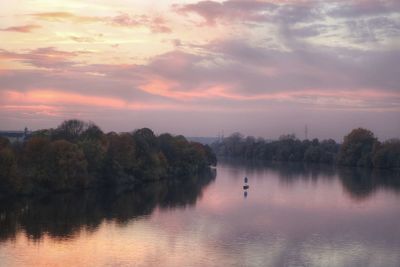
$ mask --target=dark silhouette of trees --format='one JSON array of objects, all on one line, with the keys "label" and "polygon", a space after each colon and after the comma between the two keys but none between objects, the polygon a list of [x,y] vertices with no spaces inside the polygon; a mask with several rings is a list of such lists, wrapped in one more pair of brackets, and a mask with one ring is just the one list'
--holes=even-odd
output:
[{"label": "dark silhouette of trees", "polygon": [[368,130],[361,128],[352,130],[346,137],[345,135],[343,143],[341,146],[340,151],[338,157],[338,163],[342,165],[353,166],[372,167],[372,153],[374,148],[377,144],[377,140],[372,132]]},{"label": "dark silhouette of trees", "polygon": [[87,162],[84,154],[81,148],[77,145],[72,143],[65,140],[58,140],[51,143],[51,150],[52,158],[54,161],[54,172],[50,176],[52,179],[52,189],[61,190],[68,190],[76,188],[83,188],[88,185],[89,181],[87,170]]},{"label": "dark silhouette of trees", "polygon": [[376,146],[376,150],[372,157],[372,161],[373,165],[374,166],[378,168],[396,168],[400,169],[400,140],[398,139],[392,139]]},{"label": "dark silhouette of trees", "polygon": [[295,135],[281,135],[278,140],[270,141],[261,138],[245,137],[239,133],[235,133],[228,137],[214,142],[211,146],[215,153],[220,157],[246,159],[268,161],[299,162],[336,164],[348,166],[370,167],[377,168],[400,168],[400,140],[394,139],[381,143],[377,139],[371,131],[359,128],[352,131],[344,137],[344,141],[341,145],[330,139],[321,141],[317,139],[309,140],[298,140]]},{"label": "dark silhouette of trees", "polygon": [[14,190],[16,191],[20,189],[20,182],[18,178],[17,171],[17,163],[15,155],[10,146],[4,140],[0,140],[0,190],[3,190],[7,191]]},{"label": "dark silhouette of trees", "polygon": [[8,139],[4,137],[1,137],[0,135],[0,149],[2,149],[10,146],[10,143]]},{"label": "dark silhouette of trees", "polygon": [[72,120],[68,120],[64,121],[61,125],[56,128],[54,133],[53,136],[54,139],[63,139],[69,141],[75,141],[87,130],[88,126],[88,124],[84,122],[79,120],[74,119]]},{"label": "dark silhouette of trees", "polygon": [[164,178],[190,176],[198,173],[212,165],[216,165],[216,157],[210,147],[194,142],[189,142],[182,136],[173,136],[169,134],[164,134],[157,136],[148,128],[139,129],[133,132],[117,134],[113,132],[106,134],[95,124],[76,120],[67,120],[55,129],[47,129],[34,132],[28,140],[22,144],[11,145],[7,139],[0,138],[0,193],[27,193],[74,190],[101,185],[114,185],[130,183],[141,183],[148,180],[159,180]]},{"label": "dark silhouette of trees", "polygon": [[21,167],[22,171],[29,181],[42,187],[48,188],[51,187],[51,177],[54,171],[54,158],[52,158],[51,145],[51,141],[49,138],[38,136],[34,136],[25,143],[22,153],[22,158]]},{"label": "dark silhouette of trees", "polygon": [[211,146],[214,151],[218,156],[235,158],[250,159],[254,159],[266,161],[283,161],[298,162],[329,163],[334,163],[339,146],[334,140],[324,140],[320,142],[318,139],[301,141],[293,135],[282,135],[277,141],[269,141],[262,138],[244,137],[240,134],[236,133],[235,134],[214,143]]}]

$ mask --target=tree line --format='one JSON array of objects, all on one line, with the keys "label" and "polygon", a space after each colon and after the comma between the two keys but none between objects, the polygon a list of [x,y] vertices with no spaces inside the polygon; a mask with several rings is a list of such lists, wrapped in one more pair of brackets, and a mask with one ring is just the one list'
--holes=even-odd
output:
[{"label": "tree line", "polygon": [[156,136],[149,128],[143,128],[127,133],[105,133],[94,123],[77,120],[66,120],[55,129],[46,129],[33,132],[29,138],[23,143],[10,143],[8,139],[0,137],[0,193],[6,194],[15,193],[25,194],[55,191],[66,191],[104,185],[114,185],[128,183],[140,183],[150,180],[157,180],[174,177],[185,177],[198,173],[212,165],[216,165],[216,158],[210,147],[194,142],[189,142],[182,135],[176,136],[166,133]]},{"label": "tree line", "polygon": [[341,145],[332,139],[324,140],[315,139],[311,140],[300,140],[294,135],[282,135],[278,140],[270,141],[261,138],[257,138],[250,136],[245,137],[239,133],[235,133],[230,136],[214,142],[211,146],[217,156],[231,158],[249,159],[253,160],[274,161],[304,162],[315,163],[325,163],[352,166],[389,169],[396,169],[400,168],[400,139],[391,139],[381,143],[370,130],[359,128],[353,130],[345,136]]}]

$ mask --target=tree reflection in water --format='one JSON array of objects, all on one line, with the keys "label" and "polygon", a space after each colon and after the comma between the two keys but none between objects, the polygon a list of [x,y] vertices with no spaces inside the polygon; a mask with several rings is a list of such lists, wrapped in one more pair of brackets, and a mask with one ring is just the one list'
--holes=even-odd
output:
[{"label": "tree reflection in water", "polygon": [[[124,224],[139,217],[152,214],[155,208],[166,209],[193,206],[207,186],[214,181],[216,176],[215,169],[203,175],[176,180],[149,183],[134,187],[129,186],[109,189],[93,190],[80,193],[58,194],[41,197],[18,199],[2,199],[0,205],[0,241],[6,241],[15,238],[18,232],[23,231],[29,239],[39,240],[45,235],[58,239],[67,239],[77,237],[81,231],[94,232],[102,222],[109,221]],[[232,174],[240,169],[245,169],[248,177],[266,177],[256,172],[267,172],[276,173],[280,183],[285,186],[293,186],[300,182],[315,182],[324,180],[331,181],[338,179],[346,194],[357,201],[363,201],[368,199],[379,190],[387,190],[400,194],[400,175],[398,171],[389,171],[349,168],[338,168],[327,165],[311,165],[291,163],[284,163],[236,162],[227,162],[236,168],[230,168],[232,179],[244,179]]]},{"label": "tree reflection in water", "polygon": [[186,177],[175,180],[168,180],[152,183],[148,183],[133,187],[127,186],[123,187],[93,190],[77,193],[56,194],[40,197],[17,199],[3,199],[0,204],[0,242],[15,238],[18,232],[23,230],[29,239],[38,240],[46,234],[53,238],[60,239],[72,238],[82,230],[94,232],[103,221],[114,221],[123,224],[138,217],[151,214],[156,207],[165,208],[176,208],[195,205],[205,187],[215,180],[216,174],[215,169],[211,169],[200,176]]}]

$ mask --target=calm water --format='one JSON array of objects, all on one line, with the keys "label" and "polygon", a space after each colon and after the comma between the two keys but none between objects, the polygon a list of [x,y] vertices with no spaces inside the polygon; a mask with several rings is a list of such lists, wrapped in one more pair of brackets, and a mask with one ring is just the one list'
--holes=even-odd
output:
[{"label": "calm water", "polygon": [[[284,164],[280,165],[262,166],[251,164],[225,162],[219,164],[215,172],[200,178],[192,177],[184,183],[155,183],[132,189],[59,195],[45,198],[0,201],[0,266],[7,266],[387,266],[400,266],[400,178],[398,174],[349,169]],[[243,189],[243,176],[248,176],[250,185],[246,198]]]}]

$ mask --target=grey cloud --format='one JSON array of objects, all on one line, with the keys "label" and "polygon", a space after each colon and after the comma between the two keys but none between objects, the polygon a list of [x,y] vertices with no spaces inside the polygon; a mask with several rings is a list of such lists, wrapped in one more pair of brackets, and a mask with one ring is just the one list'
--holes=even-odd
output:
[{"label": "grey cloud", "polygon": [[219,20],[226,20],[227,22],[238,21],[246,23],[267,23],[294,23],[308,21],[320,17],[318,10],[318,6],[315,1],[296,3],[287,3],[281,4],[255,0],[243,1],[245,0],[228,0],[223,2],[211,1],[201,1],[195,4],[175,5],[172,8],[177,12],[183,14],[195,13],[204,18],[204,19],[208,25],[214,25]]},{"label": "grey cloud", "polygon": [[400,20],[393,19],[388,17],[374,17],[372,18],[365,18],[349,20],[346,21],[346,25],[348,30],[348,38],[353,40],[357,43],[378,42],[393,38],[400,37]]},{"label": "grey cloud", "polygon": [[53,47],[47,47],[45,48],[40,48],[20,53],[7,51],[5,50],[0,50],[0,58],[2,58],[14,60],[38,67],[49,68],[63,68],[71,66],[76,63],[71,59],[81,54],[87,52],[74,52],[60,51]]},{"label": "grey cloud", "polygon": [[378,41],[378,40],[373,28],[365,21],[361,20],[350,20],[352,21],[347,21],[346,24],[348,28],[350,37],[351,38],[357,43],[374,42]]},{"label": "grey cloud", "polygon": [[210,1],[201,1],[194,4],[174,5],[173,8],[175,11],[182,14],[195,13],[203,17],[208,25],[214,25],[218,19],[238,20],[247,21],[260,22],[268,20],[269,17],[268,14],[277,7],[275,4],[262,1],[252,0],[248,1],[242,0],[229,0],[224,2]]},{"label": "grey cloud", "polygon": [[[251,46],[244,39],[213,42],[203,48],[211,54],[200,56],[195,56],[188,54],[180,54],[184,63],[179,70],[173,67],[169,69],[161,62],[167,58],[153,60],[155,61],[144,69],[151,68],[151,72],[167,79],[178,80],[183,90],[190,90],[202,85],[213,84],[227,84],[242,94],[247,95],[254,95],[271,92],[292,91],[309,89],[328,90],[370,89],[387,90],[393,92],[399,92],[400,76],[399,69],[400,51],[362,51],[351,49],[337,49],[310,47],[293,51],[281,51],[260,47]],[[198,63],[203,61],[215,62],[219,58],[223,59],[224,63],[206,66]],[[269,69],[273,70],[271,74],[266,73]]]},{"label": "grey cloud", "polygon": [[354,0],[349,1],[337,1],[333,3],[335,3],[335,7],[327,12],[328,16],[339,17],[352,18],[359,17],[374,16],[385,15],[400,12],[400,2],[396,0],[364,0],[360,1]]},{"label": "grey cloud", "polygon": [[[332,1],[328,2],[311,0],[307,1],[269,2],[253,0],[248,1],[228,0],[223,2],[211,1],[201,1],[194,4],[174,5],[174,10],[181,14],[193,13],[202,17],[207,25],[211,26],[217,23],[231,24],[240,22],[249,27],[268,24],[276,27],[281,42],[289,49],[297,49],[303,46],[306,38],[322,35],[334,35],[352,44],[381,42],[394,37],[399,37],[400,11],[400,2],[395,0]],[[341,28],[347,32],[337,31]]]}]

